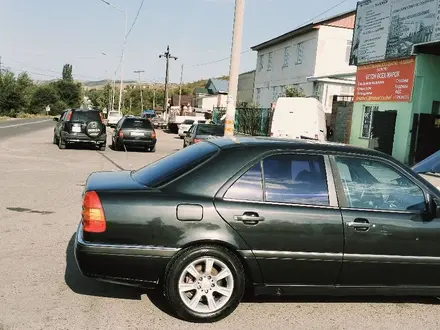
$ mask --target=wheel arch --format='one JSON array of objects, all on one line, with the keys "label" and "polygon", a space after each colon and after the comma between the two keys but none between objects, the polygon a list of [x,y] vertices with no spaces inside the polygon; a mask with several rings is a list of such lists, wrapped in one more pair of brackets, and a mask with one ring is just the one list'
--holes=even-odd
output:
[{"label": "wheel arch", "polygon": [[159,280],[159,283],[163,282],[163,280],[168,272],[170,268],[173,264],[187,249],[199,246],[205,246],[220,247],[226,249],[237,257],[243,267],[245,272],[246,286],[246,290],[252,289],[254,285],[262,282],[262,278],[261,271],[255,258],[249,259],[245,258],[239,251],[236,246],[224,241],[216,240],[199,240],[197,241],[191,242],[184,245],[181,248],[171,259],[168,263],[164,271],[162,276]]}]

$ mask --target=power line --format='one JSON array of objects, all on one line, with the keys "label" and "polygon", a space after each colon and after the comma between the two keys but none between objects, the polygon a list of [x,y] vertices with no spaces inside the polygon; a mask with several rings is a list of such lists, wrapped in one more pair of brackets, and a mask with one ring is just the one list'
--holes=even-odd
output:
[{"label": "power line", "polygon": [[[299,25],[292,30],[295,30],[303,26],[327,13],[341,5],[348,1],[349,0],[342,0],[342,1],[336,4],[330,8],[311,18],[300,25]],[[224,58],[208,62],[190,65],[188,66],[193,67],[203,66],[222,62],[228,60],[232,57],[229,56]],[[252,51],[252,49],[248,49],[240,53],[240,55],[247,53]]]},{"label": "power line", "polygon": [[131,27],[130,28],[125,38],[127,39],[135,25],[139,16],[144,3],[144,0],[142,0],[136,15]]}]

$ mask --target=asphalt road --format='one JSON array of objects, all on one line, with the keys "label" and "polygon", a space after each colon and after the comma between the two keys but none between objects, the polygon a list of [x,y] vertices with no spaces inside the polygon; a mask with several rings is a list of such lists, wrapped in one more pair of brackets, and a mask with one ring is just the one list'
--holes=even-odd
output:
[{"label": "asphalt road", "polygon": [[181,140],[159,131],[157,150],[155,154],[140,152],[116,152],[108,149],[104,152],[74,149],[60,150],[52,142],[52,126],[43,129],[5,138],[0,140],[0,168],[2,189],[0,195],[0,329],[182,329],[229,329],[432,329],[440,329],[440,306],[435,299],[416,299],[354,298],[346,299],[315,297],[304,299],[256,299],[243,302],[235,312],[225,320],[209,325],[186,323],[171,316],[159,294],[99,282],[83,277],[78,271],[72,251],[73,237],[80,218],[82,188],[87,177],[91,171],[138,168],[181,147]]},{"label": "asphalt road", "polygon": [[0,140],[8,137],[15,136],[26,133],[31,132],[49,127],[54,126],[55,122],[52,119],[36,118],[34,119],[20,119],[6,120],[0,121]]}]

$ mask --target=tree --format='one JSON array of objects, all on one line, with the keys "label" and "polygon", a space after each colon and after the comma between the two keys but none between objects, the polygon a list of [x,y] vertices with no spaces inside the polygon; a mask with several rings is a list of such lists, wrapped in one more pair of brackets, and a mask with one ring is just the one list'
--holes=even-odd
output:
[{"label": "tree", "polygon": [[288,97],[306,97],[306,96],[302,88],[297,86],[292,85],[292,86],[287,87],[285,92],[285,96]]},{"label": "tree", "polygon": [[73,82],[73,76],[72,72],[73,68],[72,65],[68,64],[66,64],[63,66],[62,75],[62,80],[66,81]]},{"label": "tree", "polygon": [[51,106],[51,113],[55,115],[59,113],[56,108],[56,105],[60,103],[60,99],[56,89],[53,84],[43,84],[45,85],[38,86],[35,91],[32,97],[30,106],[29,113],[36,114],[45,111],[46,106]]}]

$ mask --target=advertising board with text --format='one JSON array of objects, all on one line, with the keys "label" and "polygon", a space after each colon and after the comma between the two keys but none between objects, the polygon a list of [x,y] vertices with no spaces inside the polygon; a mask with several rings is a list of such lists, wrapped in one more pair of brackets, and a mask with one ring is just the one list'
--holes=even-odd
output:
[{"label": "advertising board with text", "polygon": [[352,47],[350,57],[350,65],[360,65],[364,64],[408,57],[412,55],[413,46],[420,44],[431,42],[440,41],[440,0],[365,0],[358,3],[357,7],[355,27],[353,35]]},{"label": "advertising board with text", "polygon": [[411,58],[361,66],[358,67],[356,75],[356,82],[354,100],[356,102],[367,102],[371,101],[382,102],[410,102],[412,93],[414,80],[415,58]]}]

